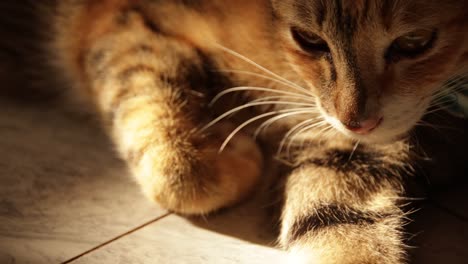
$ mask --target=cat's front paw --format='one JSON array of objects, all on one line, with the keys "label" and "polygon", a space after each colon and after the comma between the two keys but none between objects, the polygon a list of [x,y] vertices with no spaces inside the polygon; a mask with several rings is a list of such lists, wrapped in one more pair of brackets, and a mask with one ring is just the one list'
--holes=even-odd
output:
[{"label": "cat's front paw", "polygon": [[144,192],[148,197],[167,209],[184,214],[203,214],[235,204],[252,192],[260,178],[262,166],[262,155],[256,143],[250,136],[240,133],[232,140],[222,152],[218,151],[222,142],[234,128],[226,122],[211,129],[209,137],[195,140],[190,140],[182,138],[176,138],[171,142],[163,142],[148,145],[143,151],[138,161],[134,162],[133,167],[134,173]]}]

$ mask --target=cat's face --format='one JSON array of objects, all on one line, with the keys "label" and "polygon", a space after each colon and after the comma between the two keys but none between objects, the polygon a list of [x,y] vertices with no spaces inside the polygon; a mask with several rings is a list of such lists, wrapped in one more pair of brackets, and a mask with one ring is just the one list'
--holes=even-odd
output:
[{"label": "cat's face", "polygon": [[305,0],[273,0],[274,9],[281,22],[285,50],[293,66],[309,85],[316,95],[321,112],[329,123],[342,132],[354,138],[369,142],[383,142],[393,140],[407,133],[422,117],[429,107],[434,95],[446,81],[468,67],[468,1],[461,0]]}]

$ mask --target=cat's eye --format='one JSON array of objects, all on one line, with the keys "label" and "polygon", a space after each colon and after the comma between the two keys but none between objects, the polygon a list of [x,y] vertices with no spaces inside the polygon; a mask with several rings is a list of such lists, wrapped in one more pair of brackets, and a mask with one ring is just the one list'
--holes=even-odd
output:
[{"label": "cat's eye", "polygon": [[329,46],[328,45],[326,41],[317,35],[313,33],[307,32],[304,31],[293,27],[291,30],[292,37],[301,48],[302,49],[307,52],[326,52],[326,53],[330,52]]},{"label": "cat's eye", "polygon": [[436,35],[435,31],[431,30],[421,29],[423,30],[418,30],[402,36],[396,39],[393,43],[391,48],[393,53],[397,53],[401,56],[412,57],[418,56],[426,51],[431,48],[435,39]]}]

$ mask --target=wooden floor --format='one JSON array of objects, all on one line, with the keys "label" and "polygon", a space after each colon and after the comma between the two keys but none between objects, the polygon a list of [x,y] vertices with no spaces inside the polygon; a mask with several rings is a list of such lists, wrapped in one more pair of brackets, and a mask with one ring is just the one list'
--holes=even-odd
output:
[{"label": "wooden floor", "polygon": [[[189,263],[283,263],[284,253],[274,248],[274,235],[270,228],[272,221],[265,212],[265,203],[259,194],[249,202],[211,217],[199,219],[186,219],[169,213],[144,199],[123,164],[113,152],[107,138],[86,117],[40,106],[28,106],[0,100],[0,264],[19,263]],[[458,186],[436,194],[424,204],[422,209],[413,215],[415,219],[410,229],[416,234],[410,241],[415,247],[411,252],[412,263],[423,264],[468,264],[468,186]]]}]

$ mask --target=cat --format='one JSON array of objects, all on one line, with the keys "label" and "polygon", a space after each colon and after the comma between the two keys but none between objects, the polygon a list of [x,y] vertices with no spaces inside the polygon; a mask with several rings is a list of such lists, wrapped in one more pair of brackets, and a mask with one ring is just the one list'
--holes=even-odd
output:
[{"label": "cat", "polygon": [[146,196],[168,210],[185,215],[207,214],[240,202],[257,189],[265,165],[266,154],[255,139],[278,149],[278,158],[289,166],[285,175],[279,241],[281,247],[291,253],[291,263],[357,264],[368,263],[407,263],[407,248],[402,227],[405,223],[405,180],[415,173],[420,153],[415,150],[413,133],[428,112],[440,110],[447,90],[455,92],[459,86],[451,84],[465,81],[468,64],[468,2],[463,0],[438,1],[430,0],[381,1],[361,0],[243,0],[233,1],[211,0],[82,0],[28,1],[38,25],[44,28],[37,39],[42,66],[38,70],[47,69],[49,78],[66,86],[71,98],[79,98],[88,103],[100,120]]}]

